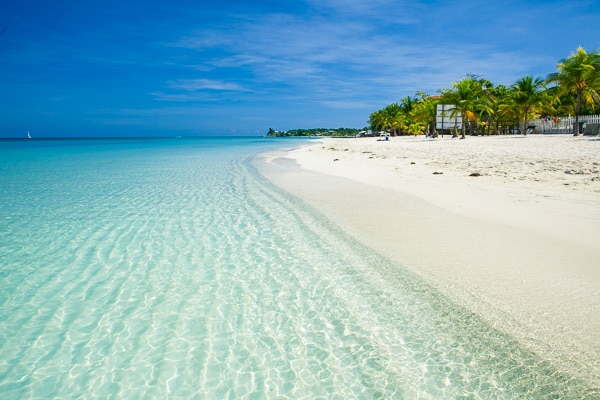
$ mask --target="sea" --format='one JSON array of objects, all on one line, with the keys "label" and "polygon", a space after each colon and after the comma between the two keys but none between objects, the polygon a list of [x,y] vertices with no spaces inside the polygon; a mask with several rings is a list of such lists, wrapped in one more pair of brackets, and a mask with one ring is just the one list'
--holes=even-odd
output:
[{"label": "sea", "polygon": [[256,170],[257,154],[307,145],[308,139],[206,137],[202,138],[165,138],[29,140],[0,140],[0,399],[585,399],[599,394],[561,371],[464,308],[460,308],[407,269],[360,243],[323,215],[271,183]]}]

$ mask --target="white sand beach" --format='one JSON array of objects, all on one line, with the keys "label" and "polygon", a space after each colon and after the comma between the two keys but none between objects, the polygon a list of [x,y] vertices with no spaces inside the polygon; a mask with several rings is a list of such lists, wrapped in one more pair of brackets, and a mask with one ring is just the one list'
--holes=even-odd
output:
[{"label": "white sand beach", "polygon": [[260,170],[269,179],[330,218],[352,235],[425,279],[453,300],[483,317],[498,329],[509,334],[563,370],[598,387],[600,380],[600,138],[566,135],[449,138],[399,137],[382,142],[374,138],[339,139],[326,138],[282,154],[266,154]]}]

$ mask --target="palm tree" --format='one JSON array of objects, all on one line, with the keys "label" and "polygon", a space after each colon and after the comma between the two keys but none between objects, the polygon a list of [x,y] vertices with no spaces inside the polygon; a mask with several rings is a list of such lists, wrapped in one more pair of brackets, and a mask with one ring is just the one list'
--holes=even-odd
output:
[{"label": "palm tree", "polygon": [[526,76],[519,79],[516,83],[512,85],[512,98],[516,105],[520,107],[524,120],[524,128],[523,133],[526,134],[530,115],[533,116],[539,109],[542,105],[545,98],[544,85],[544,80],[538,77],[534,79],[532,76]]},{"label": "palm tree", "polygon": [[369,121],[372,128],[376,130],[380,130],[384,131],[391,130],[393,136],[396,136],[397,132],[402,129],[407,125],[407,117],[403,112],[401,106],[396,103],[392,103],[383,109],[376,111],[370,115],[370,119]]},{"label": "palm tree", "polygon": [[558,72],[553,73],[548,76],[547,82],[552,83],[556,83],[558,87],[558,94],[570,93],[575,95],[575,124],[573,128],[573,132],[575,136],[579,136],[579,116],[581,112],[582,103],[592,105],[600,100],[600,53],[596,51],[588,53],[580,46],[575,53],[560,61],[557,66]]},{"label": "palm tree", "polygon": [[488,98],[488,104],[487,109],[488,115],[489,127],[493,127],[493,134],[495,135],[500,134],[501,127],[504,134],[508,126],[507,121],[510,120],[509,114],[508,99],[509,88],[504,85],[500,84],[491,89]]},{"label": "palm tree", "polygon": [[[442,103],[452,105],[455,107],[451,112],[450,118],[456,118],[458,115],[463,117],[461,132],[462,134],[461,138],[465,137],[464,133],[465,129],[464,122],[464,116],[468,109],[465,104],[472,96],[470,89],[470,85],[468,85],[467,79],[457,82],[452,82],[453,89],[442,89],[441,92]],[[457,137],[457,127],[455,123],[453,137]]]},{"label": "palm tree", "polygon": [[407,132],[412,135],[416,135],[423,134],[424,130],[425,130],[425,126],[420,123],[415,122],[410,124],[406,127],[406,132]]},{"label": "palm tree", "polygon": [[475,126],[481,127],[482,133],[487,127],[487,132],[489,135],[489,125],[492,117],[494,104],[494,85],[488,80],[482,78],[476,80],[475,97],[473,106],[474,112],[476,115],[475,121],[479,124]]},{"label": "palm tree", "polygon": [[374,130],[383,130],[387,129],[385,119],[385,113],[383,109],[380,109],[370,114],[369,121],[370,127]]},{"label": "palm tree", "polygon": [[431,132],[434,127],[436,116],[436,105],[440,102],[439,98],[432,97],[423,92],[417,92],[417,100],[412,109],[411,115],[413,122],[419,124],[424,127],[426,132]]},{"label": "palm tree", "polygon": [[405,96],[400,100],[400,104],[399,105],[401,109],[405,115],[410,115],[412,112],[418,100],[416,97]]},{"label": "palm tree", "polygon": [[[489,90],[492,86],[491,82],[473,75],[468,75],[466,78],[458,82],[452,82],[453,89],[442,89],[442,103],[449,104],[456,106],[450,117],[462,116],[461,140],[465,138],[466,130],[470,128],[471,123],[477,121],[477,114],[485,110],[487,98]],[[453,137],[456,137],[456,129]]]},{"label": "palm tree", "polygon": [[388,128],[392,130],[392,136],[396,136],[399,131],[405,128],[407,124],[407,117],[403,111],[401,106],[396,103],[392,103],[384,109],[387,115],[387,122]]}]

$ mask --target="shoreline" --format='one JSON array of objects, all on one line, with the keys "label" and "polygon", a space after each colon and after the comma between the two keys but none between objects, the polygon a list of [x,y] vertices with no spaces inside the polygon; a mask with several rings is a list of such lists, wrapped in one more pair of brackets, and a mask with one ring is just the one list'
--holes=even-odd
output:
[{"label": "shoreline", "polygon": [[600,377],[600,260],[600,142],[596,137],[536,136],[469,137],[465,140],[400,137],[385,141],[368,138],[346,139],[325,138],[305,146],[280,153],[264,154],[258,157],[257,167],[263,176],[334,221],[352,236],[421,277],[453,301],[484,318],[491,325],[513,337],[561,370],[597,388]]}]

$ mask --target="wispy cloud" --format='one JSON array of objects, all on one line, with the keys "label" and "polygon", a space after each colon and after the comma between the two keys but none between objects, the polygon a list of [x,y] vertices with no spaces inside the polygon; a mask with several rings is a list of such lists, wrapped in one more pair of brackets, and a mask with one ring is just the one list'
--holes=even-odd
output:
[{"label": "wispy cloud", "polygon": [[358,101],[345,101],[342,100],[338,101],[317,101],[317,103],[329,108],[340,109],[364,109],[367,107],[371,107],[373,104],[364,102]]},{"label": "wispy cloud", "polygon": [[179,80],[169,81],[168,84],[170,88],[191,92],[205,90],[228,91],[248,91],[250,90],[236,83],[231,82],[206,79],[181,79]]},{"label": "wispy cloud", "polygon": [[[313,2],[314,8],[338,15],[338,20],[319,13],[296,15],[278,13],[257,16],[247,15],[238,16],[227,25],[199,30],[173,44],[193,53],[200,59],[203,70],[215,74],[240,74],[247,83],[224,85],[220,90],[238,90],[246,86],[254,88],[258,95],[261,88],[268,91],[296,90],[296,98],[303,93],[308,98],[318,94],[325,104],[341,104],[349,98],[379,97],[388,101],[419,91],[434,92],[471,73],[483,75],[492,79],[511,79],[518,76],[522,68],[513,52],[494,50],[493,45],[463,43],[460,47],[448,46],[445,40],[431,41],[406,34],[396,25],[390,23],[384,11],[405,16],[391,19],[411,26],[418,21],[421,6],[414,7],[408,13],[408,3],[398,3],[394,6],[382,1],[382,8],[373,7],[371,2],[359,1],[350,3],[333,0],[322,3]],[[219,83],[201,79],[170,86],[182,89],[186,86],[219,90]],[[378,16],[379,25],[366,18],[355,18],[367,11]],[[498,74],[497,62],[505,63],[502,73]]]}]

